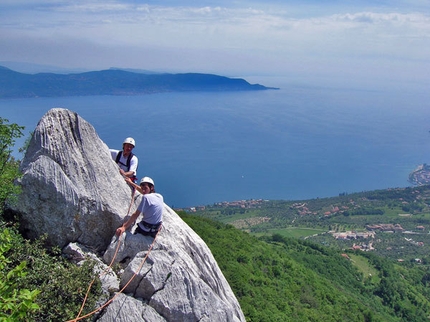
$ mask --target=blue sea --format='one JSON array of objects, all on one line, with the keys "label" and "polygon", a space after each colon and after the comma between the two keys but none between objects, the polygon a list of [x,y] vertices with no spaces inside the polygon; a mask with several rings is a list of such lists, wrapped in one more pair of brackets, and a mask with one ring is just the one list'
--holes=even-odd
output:
[{"label": "blue sea", "polygon": [[[430,94],[425,91],[415,90],[346,88],[341,86],[312,86],[308,84],[293,84],[271,79],[268,85],[263,79],[259,84],[280,87],[279,90],[244,92],[223,92],[167,93],[136,96],[102,96],[0,100],[1,117],[25,127],[26,134],[34,130],[40,118],[51,108],[62,107],[76,112],[94,126],[99,136],[109,147],[120,149],[124,138],[130,136],[136,139],[135,153],[139,158],[138,177],[149,176],[155,180],[157,191],[163,194],[167,204],[173,207],[185,207],[212,204],[216,202],[246,199],[269,199],[298,200],[336,196],[340,193],[349,193],[379,189],[410,186],[408,175],[420,164],[430,162]],[[23,143],[23,139],[17,142],[17,150]],[[17,158],[23,157],[15,152]]]}]

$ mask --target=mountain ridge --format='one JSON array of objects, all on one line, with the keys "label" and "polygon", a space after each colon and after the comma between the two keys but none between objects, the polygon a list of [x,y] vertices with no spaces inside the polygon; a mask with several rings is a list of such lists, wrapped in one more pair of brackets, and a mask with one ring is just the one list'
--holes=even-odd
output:
[{"label": "mountain ridge", "polygon": [[184,73],[172,74],[168,73],[158,74],[147,74],[118,69],[113,69],[66,74],[44,73],[28,74],[14,71],[4,66],[0,66],[0,98],[24,98],[47,97],[103,95],[125,96],[169,92],[209,91],[213,92],[234,91],[248,91],[278,89],[273,87],[268,87],[258,84],[251,84],[241,78],[231,78],[214,74],[192,73]]}]

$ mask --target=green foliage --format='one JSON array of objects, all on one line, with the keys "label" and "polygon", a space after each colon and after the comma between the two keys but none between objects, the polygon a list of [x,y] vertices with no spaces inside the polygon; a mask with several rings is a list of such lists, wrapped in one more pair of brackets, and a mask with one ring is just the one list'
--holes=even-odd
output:
[{"label": "green foliage", "polygon": [[[15,284],[17,288],[24,288],[37,289],[41,293],[35,298],[35,302],[40,308],[40,310],[29,313],[29,320],[36,321],[63,321],[75,318],[83,301],[88,286],[94,278],[94,263],[87,261],[81,266],[77,266],[61,256],[61,250],[57,248],[52,249],[48,249],[45,244],[46,236],[32,242],[24,239],[20,234],[11,230],[10,250],[5,253],[7,259],[6,268],[15,267],[18,263],[27,262],[27,273],[18,279]],[[101,295],[100,286],[100,281],[97,279],[91,290],[82,315],[90,312],[95,307],[96,299]]]},{"label": "green foliage", "polygon": [[13,184],[14,180],[19,176],[18,163],[11,155],[12,150],[11,149],[15,142],[15,140],[23,135],[22,130],[25,128],[14,123],[10,124],[8,120],[0,117],[0,211],[2,212],[4,207],[5,201],[15,195],[19,192],[19,188]]},{"label": "green foliage", "polygon": [[[1,277],[0,284],[0,320],[13,321],[25,320],[40,308],[36,301],[40,291],[34,286],[23,285],[21,282],[25,279],[28,274],[27,261],[14,261],[10,259],[8,255],[14,251],[14,235],[8,228],[0,227],[0,273]],[[22,136],[23,127],[13,124],[8,124],[8,120],[0,117],[0,214],[2,214],[6,200],[10,199],[18,193],[20,189],[12,183],[19,176],[18,166],[18,162],[11,157],[11,149],[16,139]]]},{"label": "green foliage", "polygon": [[5,256],[10,250],[12,246],[12,235],[8,229],[3,229],[0,233],[0,273],[2,277],[0,281],[0,321],[3,320],[13,321],[24,320],[29,317],[32,312],[36,312],[40,308],[35,302],[36,298],[40,291],[35,289],[31,291],[28,289],[19,287],[19,281],[27,276],[26,266],[26,262],[22,261],[19,265],[9,269],[11,261]]},{"label": "green foliage", "polygon": [[369,266],[366,271],[378,272],[376,278],[364,277],[362,271],[355,266],[354,262],[341,255],[340,251],[303,240],[288,238],[280,234],[258,238],[227,225],[205,218],[194,216],[181,212],[181,216],[206,242],[238,299],[247,321],[423,321],[427,321],[427,314],[430,310],[430,293],[426,288],[430,274],[425,270],[418,267],[405,268],[373,254],[360,252],[354,253],[354,257],[367,256],[361,262]]}]

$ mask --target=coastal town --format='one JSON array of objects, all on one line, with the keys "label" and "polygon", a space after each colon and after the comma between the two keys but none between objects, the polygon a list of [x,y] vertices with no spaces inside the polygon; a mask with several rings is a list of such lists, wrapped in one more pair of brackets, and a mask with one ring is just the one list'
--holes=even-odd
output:
[{"label": "coastal town", "polygon": [[[231,208],[248,209],[261,207],[262,204],[268,200],[260,199],[251,199],[247,200],[226,201],[214,203],[214,205],[212,206],[218,207]],[[177,210],[181,210],[193,213],[193,212],[200,211],[204,211],[206,208],[206,206],[194,206],[196,207],[191,207],[180,209],[174,209]]]},{"label": "coastal town", "polygon": [[[377,233],[400,233],[412,235],[417,235],[425,232],[425,227],[421,225],[415,227],[415,231],[408,231],[402,228],[401,224],[375,224],[371,225],[365,225],[366,231],[359,232],[353,231],[346,231],[342,232],[330,231],[328,232],[337,240],[357,240],[362,242],[354,243],[351,248],[354,250],[370,251],[375,250],[372,240],[367,242],[365,240],[375,239]],[[421,241],[416,241],[412,238],[403,237],[405,241],[415,246],[424,246],[424,243]]]}]

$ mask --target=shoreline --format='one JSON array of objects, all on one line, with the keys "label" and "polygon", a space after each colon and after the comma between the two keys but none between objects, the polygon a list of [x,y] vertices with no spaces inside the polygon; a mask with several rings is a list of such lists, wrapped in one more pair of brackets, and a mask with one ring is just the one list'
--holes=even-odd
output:
[{"label": "shoreline", "polygon": [[430,184],[430,166],[425,163],[419,165],[416,169],[409,174],[409,178],[408,181],[413,184],[418,185],[425,185]]}]

